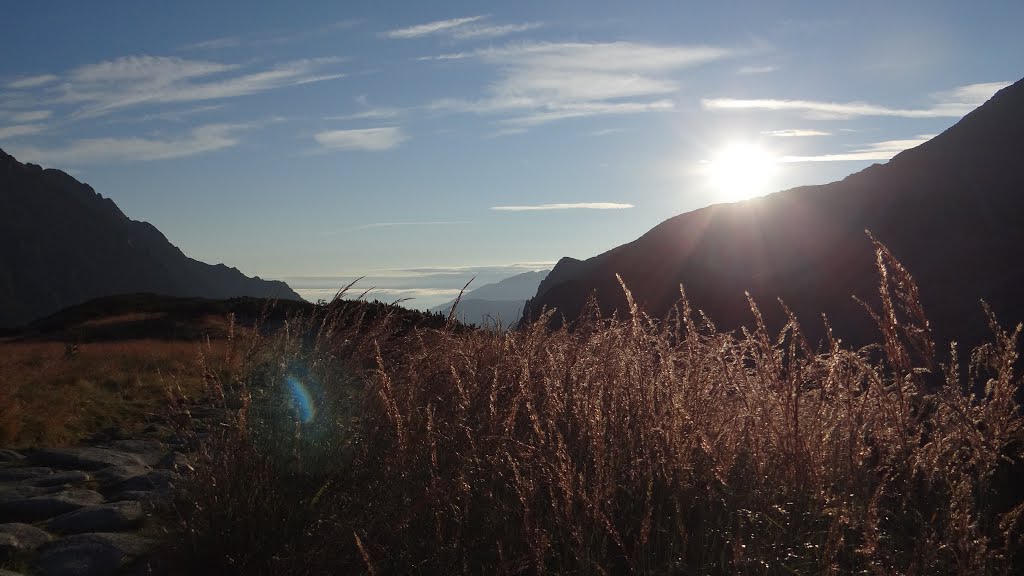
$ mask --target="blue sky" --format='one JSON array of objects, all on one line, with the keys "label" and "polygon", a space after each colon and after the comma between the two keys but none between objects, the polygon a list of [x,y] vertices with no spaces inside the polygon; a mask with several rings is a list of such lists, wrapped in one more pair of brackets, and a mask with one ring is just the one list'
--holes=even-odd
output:
[{"label": "blue sky", "polygon": [[192,258],[235,266],[247,274],[284,279],[312,299],[363,275],[379,299],[416,298],[407,305],[424,307],[443,302],[475,274],[476,286],[526,270],[548,267],[561,256],[586,258],[628,241],[673,215],[715,203],[800,185],[835,181],[946,129],[999,88],[1022,77],[1024,2],[899,2],[305,2],[289,8],[280,3],[149,2],[10,2],[0,30],[0,147],[24,161],[64,169],[114,200],[132,218],[152,222]]}]

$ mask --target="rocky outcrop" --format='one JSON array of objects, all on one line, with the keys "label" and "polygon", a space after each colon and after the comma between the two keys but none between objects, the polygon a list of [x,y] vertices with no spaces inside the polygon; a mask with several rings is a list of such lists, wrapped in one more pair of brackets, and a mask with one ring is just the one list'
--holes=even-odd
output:
[{"label": "rocky outcrop", "polygon": [[104,441],[101,445],[17,451],[4,450],[0,466],[0,576],[17,573],[4,568],[26,567],[43,576],[109,576],[125,573],[159,573],[159,562],[154,554],[161,544],[141,535],[143,526],[153,522],[161,504],[168,502],[182,473],[190,471],[188,445],[163,427],[152,426],[148,438]]},{"label": "rocky outcrop", "polygon": [[113,202],[62,171],[21,163],[0,149],[0,256],[0,328],[18,326],[68,307],[99,297],[121,294],[148,293],[221,299],[244,296],[300,300],[299,296],[283,282],[247,277],[238,270],[221,264],[211,265],[188,258],[151,224],[128,219]]}]

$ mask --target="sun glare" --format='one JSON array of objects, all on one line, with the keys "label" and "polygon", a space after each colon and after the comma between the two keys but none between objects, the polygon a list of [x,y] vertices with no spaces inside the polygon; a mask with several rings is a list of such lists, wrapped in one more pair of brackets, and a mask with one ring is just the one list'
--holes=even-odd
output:
[{"label": "sun glare", "polygon": [[707,164],[707,172],[710,184],[715,188],[723,201],[732,202],[763,195],[771,191],[774,176],[778,168],[778,160],[758,145],[746,143],[734,143],[720,150]]}]

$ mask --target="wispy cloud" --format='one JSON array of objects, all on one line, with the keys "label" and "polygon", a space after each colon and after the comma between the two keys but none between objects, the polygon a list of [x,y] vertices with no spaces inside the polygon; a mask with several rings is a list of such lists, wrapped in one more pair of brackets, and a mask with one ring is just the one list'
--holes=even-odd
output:
[{"label": "wispy cloud", "polygon": [[528,22],[524,23],[486,26],[484,25],[477,25],[461,26],[456,28],[451,31],[451,38],[458,40],[485,39],[492,39],[537,29],[543,27],[545,23],[539,22]]},{"label": "wispy cloud", "polygon": [[33,110],[35,111],[15,112],[8,115],[9,119],[15,122],[21,123],[34,122],[45,120],[51,117],[54,113],[50,110]]},{"label": "wispy cloud", "polygon": [[207,51],[216,50],[239,46],[241,42],[240,38],[233,36],[228,37],[221,37],[193,43],[181,46],[178,50],[187,51]]},{"label": "wispy cloud", "polygon": [[60,79],[55,75],[47,74],[33,76],[20,78],[8,83],[6,87],[13,89],[28,89],[40,87],[54,82]]},{"label": "wispy cloud", "polygon": [[740,75],[754,75],[771,73],[780,70],[777,66],[766,65],[764,66],[742,66],[735,72]]},{"label": "wispy cloud", "polygon": [[232,124],[211,124],[194,128],[187,135],[176,138],[145,138],[141,137],[119,138],[93,138],[76,140],[66,146],[51,148],[42,148],[33,146],[15,147],[16,156],[36,163],[54,165],[73,165],[156,160],[185,157],[236,146],[239,142],[237,132],[251,127],[250,125]]},{"label": "wispy cloud", "polygon": [[19,125],[4,126],[0,126],[0,140],[7,140],[13,138],[37,134],[43,132],[46,127],[40,124],[17,124]]},{"label": "wispy cloud", "polygon": [[130,56],[80,67],[70,72],[57,89],[57,102],[79,104],[78,117],[91,117],[134,106],[214,100],[249,95],[265,91],[344,77],[342,73],[324,72],[324,68],[341,60],[337,58],[320,58],[291,61],[266,69],[244,73],[241,66],[210,61],[190,60],[172,57]]},{"label": "wispy cloud", "polygon": [[316,134],[314,138],[322,147],[333,150],[348,150],[379,151],[388,150],[396,147],[408,139],[400,127],[381,127],[377,128],[324,131]]},{"label": "wispy cloud", "polygon": [[475,16],[435,21],[403,28],[394,29],[383,33],[384,37],[396,39],[412,39],[452,30],[464,25],[478,21],[485,17],[481,15]]},{"label": "wispy cloud", "polygon": [[502,120],[503,124],[521,128],[532,127],[558,120],[599,115],[624,114],[633,114],[656,111],[666,111],[674,109],[674,101],[662,99],[650,102],[604,102],[582,103],[563,105],[551,105],[547,111],[524,115]]},{"label": "wispy cloud", "polygon": [[354,230],[360,231],[379,228],[408,227],[431,226],[438,226],[461,225],[471,224],[471,221],[461,221],[450,220],[446,221],[408,221],[386,222],[380,222],[361,225],[354,228]]},{"label": "wispy cloud", "polygon": [[603,129],[597,130],[590,132],[590,136],[605,136],[620,133],[628,131],[624,128],[607,128]]},{"label": "wispy cloud", "polygon": [[324,119],[331,120],[351,120],[380,119],[392,119],[401,116],[405,111],[398,108],[382,107],[384,108],[374,108],[355,113],[344,115],[328,116]]},{"label": "wispy cloud", "polygon": [[980,105],[1000,89],[1010,85],[1010,82],[992,82],[967,85],[931,95],[932,105],[918,108],[897,108],[857,101],[851,102],[827,102],[807,100],[708,98],[702,100],[702,105],[708,110],[749,110],[796,111],[813,118],[848,118],[866,116],[921,118],[961,117]]},{"label": "wispy cloud", "polygon": [[482,22],[488,17],[479,15],[467,17],[435,21],[408,27],[390,30],[382,34],[385,38],[400,39],[412,39],[435,35],[442,35],[451,40],[461,41],[483,39],[493,39],[534,30],[544,26],[544,22],[531,22],[500,24],[486,24]]},{"label": "wispy cloud", "polygon": [[457,53],[447,53],[438,55],[417,57],[413,60],[420,61],[440,61],[461,60],[473,57],[473,53],[467,52],[459,52]]},{"label": "wispy cloud", "polygon": [[634,208],[634,204],[621,203],[599,202],[590,202],[588,203],[560,203],[533,205],[492,206],[490,210],[499,211],[541,211],[564,210],[582,209],[597,210],[617,210]]},{"label": "wispy cloud", "polygon": [[783,130],[764,131],[761,134],[776,137],[804,137],[827,136],[831,135],[831,133],[826,131],[810,129],[787,129]]},{"label": "wispy cloud", "polygon": [[786,156],[781,158],[782,162],[792,163],[807,162],[861,161],[886,161],[903,151],[920,145],[935,137],[934,133],[926,135],[919,135],[912,139],[891,140],[869,144],[863,147],[849,152],[809,156]]},{"label": "wispy cloud", "polygon": [[626,42],[605,43],[529,43],[479,50],[473,56],[495,67],[499,78],[488,86],[484,97],[474,100],[448,98],[435,101],[428,107],[441,111],[511,116],[502,122],[515,126],[530,127],[561,119],[610,114],[630,114],[673,109],[674,103],[664,97],[677,91],[678,86],[670,73],[728,57],[733,53],[725,48],[709,46],[664,46]]}]

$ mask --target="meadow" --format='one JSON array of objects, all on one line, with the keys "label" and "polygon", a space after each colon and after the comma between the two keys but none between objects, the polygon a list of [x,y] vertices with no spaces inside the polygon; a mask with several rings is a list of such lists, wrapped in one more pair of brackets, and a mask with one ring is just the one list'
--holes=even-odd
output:
[{"label": "meadow", "polygon": [[175,500],[174,568],[184,573],[255,574],[419,573],[556,574],[1009,574],[1019,571],[1022,528],[1022,424],[1016,399],[1020,385],[1017,363],[1019,328],[1007,330],[991,317],[991,342],[970,351],[935,346],[912,278],[882,245],[877,245],[879,297],[867,306],[879,329],[877,343],[854,350],[832,331],[824,342],[808,342],[803,335],[799,318],[770,331],[752,300],[749,328],[724,332],[689,303],[681,287],[679,303],[667,318],[651,318],[631,302],[631,314],[602,320],[593,308],[572,326],[550,332],[543,321],[512,331],[467,330],[452,320],[439,327],[408,325],[398,309],[338,299],[307,314],[294,315],[272,334],[251,331],[230,340],[215,359],[221,369],[202,371],[210,401],[232,408],[230,424],[206,436],[195,456],[196,474]]}]

